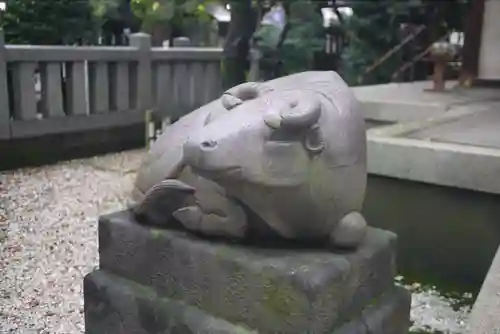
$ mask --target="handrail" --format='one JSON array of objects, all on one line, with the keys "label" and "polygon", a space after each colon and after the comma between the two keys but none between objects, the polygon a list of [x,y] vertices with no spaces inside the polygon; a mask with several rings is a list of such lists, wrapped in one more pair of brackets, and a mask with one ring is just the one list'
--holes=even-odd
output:
[{"label": "handrail", "polygon": [[[392,80],[396,80],[399,75],[407,70],[417,62],[427,55],[431,50],[433,45],[435,42],[429,45],[426,49],[418,54],[412,59],[404,64],[397,70],[395,71],[391,77]],[[447,38],[450,34],[450,32],[449,32],[444,35],[436,40],[436,42],[442,41],[443,40]]]},{"label": "handrail", "polygon": [[390,57],[397,52],[404,46],[418,36],[422,32],[426,29],[426,26],[420,25],[417,30],[408,36],[402,41],[397,45],[391,49],[385,54],[374,62],[372,65],[365,69],[364,73],[358,77],[358,84],[361,84],[364,76],[365,76],[374,70],[386,61]]}]

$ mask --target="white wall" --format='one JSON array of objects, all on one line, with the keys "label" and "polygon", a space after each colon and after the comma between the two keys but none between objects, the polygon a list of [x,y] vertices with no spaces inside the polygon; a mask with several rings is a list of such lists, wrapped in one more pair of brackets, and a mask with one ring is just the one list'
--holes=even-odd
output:
[{"label": "white wall", "polygon": [[500,80],[500,0],[486,0],[482,33],[482,39],[479,57],[479,69],[478,78],[481,79]]}]

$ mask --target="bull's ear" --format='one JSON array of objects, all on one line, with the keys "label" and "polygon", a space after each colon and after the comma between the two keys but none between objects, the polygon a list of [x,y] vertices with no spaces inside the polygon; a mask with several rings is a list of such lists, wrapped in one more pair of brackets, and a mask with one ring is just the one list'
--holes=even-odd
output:
[{"label": "bull's ear", "polygon": [[324,149],[325,145],[325,144],[323,140],[320,127],[317,125],[313,125],[307,132],[304,138],[304,145],[307,150],[312,153],[319,153]]},{"label": "bull's ear", "polygon": [[281,126],[295,128],[305,128],[310,127],[318,122],[321,115],[321,104],[318,99],[313,97],[308,96],[294,101],[290,102],[290,108],[287,108],[281,111]]},{"label": "bull's ear", "polygon": [[230,110],[243,103],[243,100],[230,94],[224,93],[221,98],[221,102],[223,106],[226,110]]},{"label": "bull's ear", "polygon": [[231,88],[224,92],[221,98],[223,106],[228,110],[230,110],[248,100],[254,99],[273,90],[265,85],[266,84],[255,82],[246,82]]},{"label": "bull's ear", "polygon": [[231,88],[224,92],[221,98],[221,101],[225,109],[230,110],[239,105],[244,101],[256,98],[258,95],[258,83],[254,82],[248,82],[241,84]]}]

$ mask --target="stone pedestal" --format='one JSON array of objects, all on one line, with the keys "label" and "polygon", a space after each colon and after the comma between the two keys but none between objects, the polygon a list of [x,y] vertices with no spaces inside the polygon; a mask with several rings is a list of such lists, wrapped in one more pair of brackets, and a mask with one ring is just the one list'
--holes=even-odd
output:
[{"label": "stone pedestal", "polygon": [[406,334],[409,326],[410,296],[406,290],[394,286],[396,235],[385,231],[370,228],[366,242],[356,252],[342,253],[324,250],[254,247],[206,240],[182,231],[150,228],[137,224],[127,211],[101,217],[99,224],[99,239],[100,269],[88,275],[84,282],[86,333],[128,334],[177,333],[218,333],[355,334]]}]

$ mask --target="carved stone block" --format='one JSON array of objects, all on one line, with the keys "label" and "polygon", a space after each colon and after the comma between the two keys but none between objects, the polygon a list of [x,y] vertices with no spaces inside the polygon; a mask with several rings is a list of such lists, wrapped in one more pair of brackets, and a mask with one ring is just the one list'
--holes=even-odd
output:
[{"label": "carved stone block", "polygon": [[[151,288],[103,271],[96,271],[86,276],[84,281],[86,334],[154,334],[245,334],[264,333],[268,332],[251,329],[243,324],[233,324],[223,319],[215,317],[204,311],[186,304],[158,294]],[[336,329],[326,332],[333,334],[406,334],[409,326],[408,316],[410,305],[410,296],[404,288],[395,288],[388,293],[384,294],[349,322]]]},{"label": "carved stone block", "polygon": [[85,279],[85,306],[87,333],[122,333],[119,328],[126,328],[126,333],[241,333],[285,333],[289,334],[320,333],[405,333],[409,325],[410,298],[406,291],[395,288],[393,281],[395,274],[395,249],[396,237],[393,233],[370,228],[364,241],[356,251],[344,252],[306,247],[299,248],[295,245],[255,246],[197,237],[189,232],[172,229],[158,229],[138,224],[128,210],[101,217],[99,224],[100,271],[92,273]]}]

